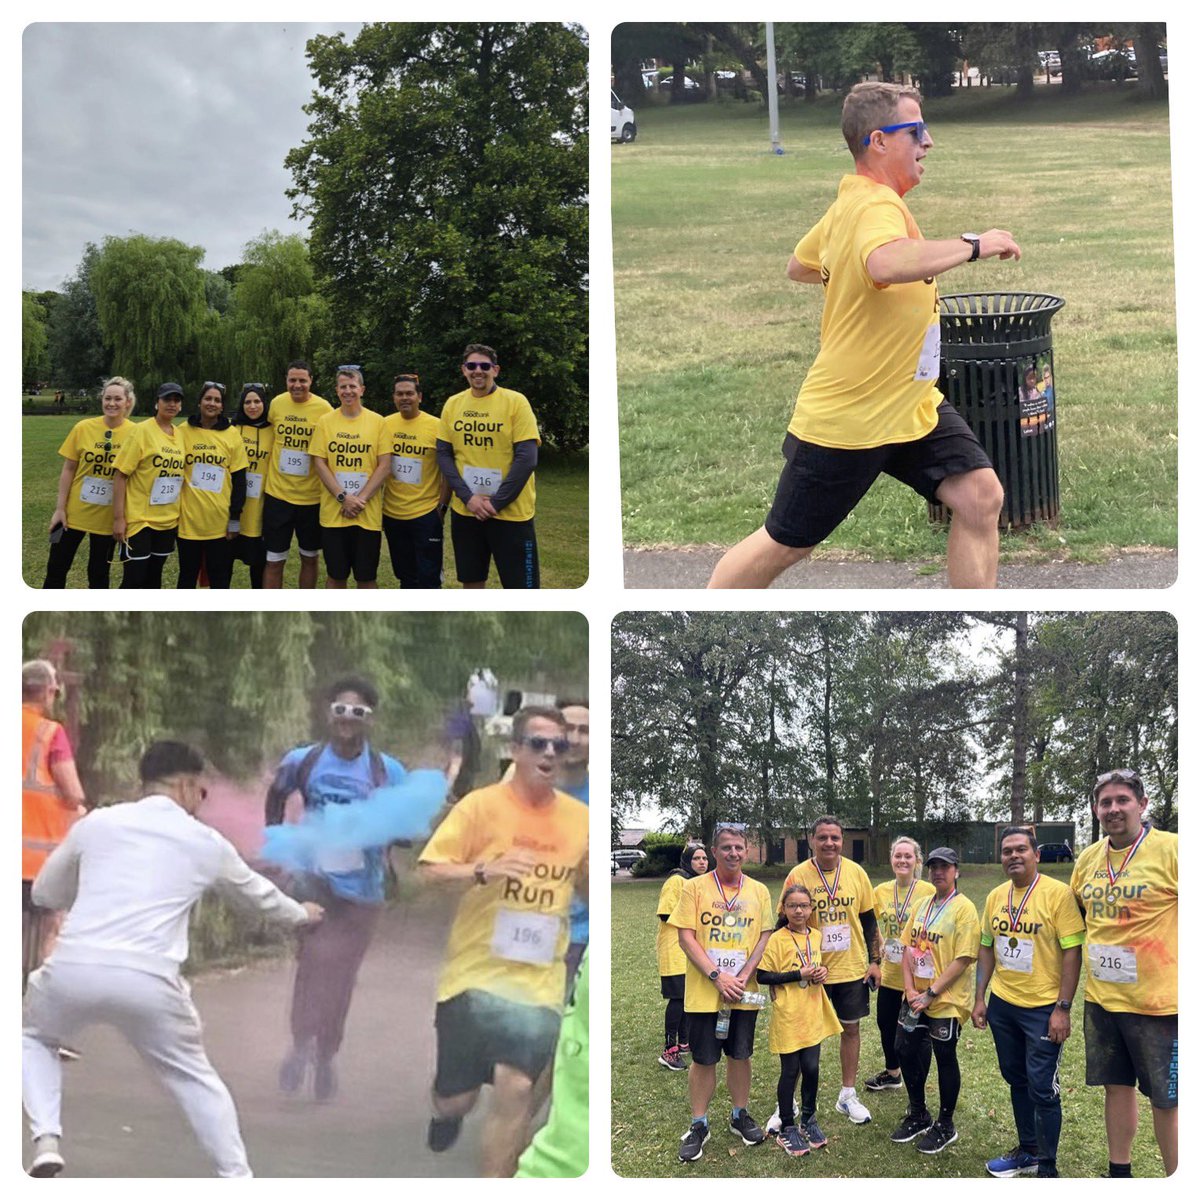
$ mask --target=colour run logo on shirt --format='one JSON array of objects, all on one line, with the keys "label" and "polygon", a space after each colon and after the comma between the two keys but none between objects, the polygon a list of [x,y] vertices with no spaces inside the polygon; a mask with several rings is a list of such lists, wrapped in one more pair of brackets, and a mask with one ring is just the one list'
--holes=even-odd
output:
[{"label": "colour run logo on shirt", "polygon": [[98,443],[98,448],[94,450],[86,450],[81,453],[80,461],[87,466],[94,468],[93,473],[104,476],[113,474],[114,469],[112,464],[115,457],[115,450],[106,448],[106,443]]},{"label": "colour run logo on shirt", "polygon": [[329,441],[329,453],[338,457],[339,465],[346,468],[367,466],[367,456],[373,451],[373,443],[360,440],[353,434],[334,434]]},{"label": "colour run logo on shirt", "polygon": [[1024,933],[1035,935],[1039,933],[1043,927],[1043,923],[1039,922],[1019,921],[1015,925],[1007,918],[999,916],[993,916],[991,923],[992,928],[998,932],[1004,933],[1013,932]]},{"label": "colour run logo on shirt", "polygon": [[217,452],[202,452],[198,453],[194,451],[187,453],[185,461],[187,465],[198,463],[222,465],[225,461],[225,455]]},{"label": "colour run logo on shirt", "polygon": [[1104,882],[1084,883],[1080,890],[1080,898],[1085,906],[1085,914],[1094,918],[1107,917],[1126,922],[1132,918],[1132,912],[1128,902],[1139,901],[1149,889],[1149,884],[1110,884],[1104,871],[1098,871],[1093,878]]},{"label": "colour run logo on shirt", "polygon": [[170,454],[159,453],[152,456],[151,461],[151,466],[157,469],[162,469],[182,471],[185,465],[184,457],[180,454]]},{"label": "colour run logo on shirt", "polygon": [[502,898],[507,901],[517,901],[540,908],[550,908],[554,906],[559,884],[569,884],[576,876],[576,867],[538,863],[524,880],[505,879]]},{"label": "colour run logo on shirt", "polygon": [[314,423],[304,416],[297,414],[285,414],[281,418],[275,429],[277,435],[282,438],[282,447],[292,449],[302,449],[306,450],[312,438]]},{"label": "colour run logo on shirt", "polygon": [[915,943],[919,948],[924,942],[934,946],[943,940],[944,934],[935,930],[918,929],[915,934]]},{"label": "colour run logo on shirt", "polygon": [[720,912],[700,912],[700,925],[706,933],[706,939],[709,945],[727,942],[739,944],[744,940],[745,931],[754,925],[754,918],[733,912],[725,912],[723,906]]},{"label": "colour run logo on shirt", "polygon": [[456,419],[453,425],[454,432],[463,434],[462,441],[464,446],[491,447],[495,446],[495,439],[490,435],[500,433],[504,427],[502,422],[483,419],[467,420],[463,418],[485,418],[486,414],[467,411],[462,418]]},{"label": "colour run logo on shirt", "polygon": [[417,445],[414,435],[402,434],[396,434],[394,441],[394,452],[399,453],[424,455],[432,448],[427,445]]}]

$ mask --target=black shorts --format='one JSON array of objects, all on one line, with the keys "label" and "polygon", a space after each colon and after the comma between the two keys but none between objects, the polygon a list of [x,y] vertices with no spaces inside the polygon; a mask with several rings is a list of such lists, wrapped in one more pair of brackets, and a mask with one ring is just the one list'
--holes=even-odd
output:
[{"label": "black shorts", "polygon": [[828,537],[856,506],[882,472],[909,486],[928,501],[935,502],[937,489],[946,478],[993,466],[972,430],[946,400],[937,409],[937,426],[921,439],[866,449],[836,449],[802,441],[789,433],[782,446],[786,462],[764,527],[773,540],[783,545],[798,548],[815,546]]},{"label": "black shorts", "polygon": [[824,988],[842,1025],[855,1023],[868,1016],[870,1007],[870,993],[867,985],[862,980],[852,980],[839,983],[825,983]]},{"label": "black shorts", "polygon": [[702,1065],[715,1065],[723,1053],[731,1060],[745,1060],[752,1056],[758,1009],[732,1009],[730,1015],[730,1025],[727,1038],[721,1040],[716,1037],[717,1012],[686,1012],[688,1024],[688,1039],[693,1062]]},{"label": "black shorts", "polygon": [[336,581],[346,582],[352,571],[357,584],[376,582],[382,539],[381,532],[369,530],[356,526],[321,528],[322,547],[328,577]]},{"label": "black shorts", "polygon": [[302,556],[314,557],[321,550],[321,530],[319,520],[320,502],[305,505],[293,504],[268,494],[264,494],[262,514],[262,535],[267,553],[286,557],[289,552],[294,532]]},{"label": "black shorts", "polygon": [[1172,1109],[1177,1107],[1178,1075],[1178,1014],[1162,1016],[1109,1011],[1090,1001],[1085,1003],[1084,1031],[1087,1085],[1137,1086],[1155,1108]]},{"label": "black shorts", "polygon": [[512,1067],[535,1081],[552,1060],[561,1024],[561,1014],[555,1009],[512,1002],[483,991],[470,990],[437,1004],[435,1022],[437,1041],[437,1064],[433,1091],[439,1097],[459,1096],[492,1082],[495,1066],[500,1064]]},{"label": "black shorts", "polygon": [[494,518],[483,521],[451,511],[451,533],[457,576],[460,583],[467,584],[485,582],[488,576],[490,564],[494,559],[501,586],[507,589],[540,589],[540,576],[534,520],[511,521]]},{"label": "black shorts", "polygon": [[119,560],[123,563],[137,563],[154,556],[166,558],[175,550],[178,528],[156,529],[147,526],[120,544]]},{"label": "black shorts", "polygon": [[684,999],[686,974],[666,976],[660,976],[660,991],[662,998],[669,1000],[679,1000]]}]

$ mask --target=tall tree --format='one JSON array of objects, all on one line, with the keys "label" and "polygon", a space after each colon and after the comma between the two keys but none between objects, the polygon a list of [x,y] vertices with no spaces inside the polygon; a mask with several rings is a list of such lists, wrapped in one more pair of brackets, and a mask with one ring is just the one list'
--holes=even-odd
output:
[{"label": "tall tree", "polygon": [[22,291],[22,377],[25,382],[43,378],[47,372],[48,364],[47,352],[48,340],[46,326],[47,317],[44,308],[32,292]]},{"label": "tall tree", "polygon": [[424,375],[431,398],[461,389],[458,361],[464,344],[478,340],[496,347],[503,370],[501,382],[528,393],[544,433],[560,445],[579,446],[587,442],[587,46],[579,28],[550,23],[368,23],[351,43],[340,35],[310,39],[307,58],[317,87],[309,106],[308,139],[287,156],[296,215],[310,219],[313,260],[343,352],[383,374],[405,365]]},{"label": "tall tree", "polygon": [[111,374],[110,357],[105,347],[91,284],[91,274],[99,255],[99,249],[92,243],[87,243],[75,274],[64,283],[61,299],[51,311],[48,328],[48,350],[56,383],[67,388],[97,388],[102,378]]}]

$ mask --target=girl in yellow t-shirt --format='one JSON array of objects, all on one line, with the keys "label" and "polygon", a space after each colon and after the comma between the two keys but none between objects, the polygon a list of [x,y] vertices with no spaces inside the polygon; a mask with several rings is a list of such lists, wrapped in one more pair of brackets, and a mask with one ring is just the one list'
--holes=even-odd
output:
[{"label": "girl in yellow t-shirt", "polygon": [[[243,385],[239,408],[230,420],[241,436],[247,460],[245,502],[238,520],[233,541],[233,560],[245,563],[249,569],[251,588],[262,589],[266,550],[262,531],[264,483],[274,441],[274,430],[267,413],[268,394],[266,383],[249,382]],[[235,523],[231,522],[230,528],[235,529]]]},{"label": "girl in yellow t-shirt", "polygon": [[[820,937],[808,927],[813,898],[805,885],[795,884],[785,888],[779,925],[767,944],[757,972],[758,984],[770,986],[772,1004],[768,1049],[781,1057],[777,1098],[781,1129],[775,1141],[789,1155],[799,1157],[828,1143],[815,1118],[821,1041],[843,1030],[823,986],[829,970],[821,964]],[[801,1111],[797,1120],[793,1100],[798,1079],[801,1087]]]},{"label": "girl in yellow t-shirt", "polygon": [[128,419],[137,399],[130,380],[117,376],[105,381],[101,396],[102,416],[83,419],[74,426],[57,453],[65,460],[60,473],[56,506],[50,522],[50,551],[43,588],[66,588],[68,573],[85,534],[89,537],[87,576],[89,589],[109,588],[109,569],[116,543],[112,535],[114,460],[119,449],[135,425]]},{"label": "girl in yellow t-shirt", "polygon": [[668,875],[661,889],[657,909],[659,924],[657,931],[656,952],[661,995],[667,1001],[664,1030],[664,1050],[657,1062],[670,1070],[683,1070],[687,1067],[682,1055],[688,1051],[687,1015],[684,1006],[684,999],[687,959],[678,943],[678,930],[667,923],[678,903],[684,882],[708,871],[708,858],[702,845],[687,845],[682,853],[679,867]]}]

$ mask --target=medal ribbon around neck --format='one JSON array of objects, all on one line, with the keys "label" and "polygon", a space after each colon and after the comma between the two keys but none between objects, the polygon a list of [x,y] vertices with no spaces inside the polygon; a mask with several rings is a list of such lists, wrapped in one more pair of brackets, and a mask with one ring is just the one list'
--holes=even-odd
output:
[{"label": "medal ribbon around neck", "polygon": [[799,945],[796,941],[795,936],[790,929],[788,931],[796,950],[797,956],[800,962],[800,967],[811,965],[812,959],[811,931],[806,930],[806,953],[800,951]]},{"label": "medal ribbon around neck", "polygon": [[1040,873],[1035,872],[1034,879],[1027,889],[1019,906],[1014,910],[1013,904],[1014,886],[1010,881],[1010,887],[1007,908],[1011,924],[1011,931],[1015,933],[1017,929],[1017,925],[1024,912],[1029,900],[1041,878]]},{"label": "medal ribbon around neck", "polygon": [[917,882],[915,875],[901,906],[899,902],[898,885],[894,880],[894,914],[897,920],[898,928],[902,931],[905,925],[905,916]]},{"label": "medal ribbon around neck", "polygon": [[[956,886],[945,900],[937,907],[937,911],[933,914],[933,907],[937,898],[936,894],[930,897],[926,907],[924,919],[921,924],[923,935],[927,935],[932,929],[949,903],[958,895]],[[927,937],[922,939],[927,941]]]},{"label": "medal ribbon around neck", "polygon": [[826,876],[815,857],[812,860],[828,895],[831,904],[835,901],[840,882],[840,877],[842,866],[842,859],[839,855],[838,864],[834,876],[834,881],[831,889]]},{"label": "medal ribbon around neck", "polygon": [[1115,887],[1119,876],[1124,872],[1142,843],[1150,831],[1150,825],[1143,825],[1139,836],[1128,850],[1118,870],[1114,874],[1111,864],[1111,837],[1106,839],[1106,847],[1105,864],[1110,887]]},{"label": "medal ribbon around neck", "polygon": [[740,895],[744,881],[744,873],[739,873],[738,886],[737,890],[731,899],[727,900],[720,879],[714,869],[713,877],[721,897],[722,902],[727,912],[731,912],[736,904]]}]

